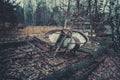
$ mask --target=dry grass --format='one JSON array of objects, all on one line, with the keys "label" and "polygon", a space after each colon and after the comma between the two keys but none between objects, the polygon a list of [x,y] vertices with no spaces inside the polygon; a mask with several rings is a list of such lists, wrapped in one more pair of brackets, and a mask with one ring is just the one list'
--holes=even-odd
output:
[{"label": "dry grass", "polygon": [[52,26],[28,26],[22,29],[20,29],[21,33],[24,34],[30,35],[31,34],[39,34],[44,33],[50,30],[61,29],[62,29],[62,27]]}]

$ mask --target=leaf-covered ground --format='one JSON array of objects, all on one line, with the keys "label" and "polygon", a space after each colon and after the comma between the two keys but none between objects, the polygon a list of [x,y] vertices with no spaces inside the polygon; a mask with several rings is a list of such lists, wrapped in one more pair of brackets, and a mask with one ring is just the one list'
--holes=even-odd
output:
[{"label": "leaf-covered ground", "polygon": [[[41,52],[41,50],[32,47],[26,43],[24,44],[16,47],[12,46],[12,47],[10,46],[0,50],[0,80],[37,80],[41,79],[46,76],[55,72],[56,71],[63,69],[66,67],[81,61],[83,61],[86,59],[88,59],[92,57],[88,54],[81,52],[77,52],[75,56],[73,53],[61,53],[54,57],[49,56],[49,54],[52,54],[52,52]],[[114,55],[105,55],[101,58],[97,60],[104,58],[104,61],[100,63],[100,64],[89,76],[89,80],[120,80],[120,55],[116,55],[112,54]],[[87,71],[90,70],[90,66],[80,71],[75,72],[75,74],[71,75],[73,77],[65,77],[64,75],[62,79],[67,80],[72,80],[70,79],[76,80],[74,79],[78,77]]]}]

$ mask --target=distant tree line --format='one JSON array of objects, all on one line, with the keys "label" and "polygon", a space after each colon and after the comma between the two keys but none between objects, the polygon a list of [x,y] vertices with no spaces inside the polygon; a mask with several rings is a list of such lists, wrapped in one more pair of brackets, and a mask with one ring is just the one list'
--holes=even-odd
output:
[{"label": "distant tree line", "polygon": [[[28,1],[28,4],[26,0],[27,6],[25,10],[25,6],[23,7],[19,6],[19,4],[17,4],[15,0],[12,0],[12,3],[11,0],[1,0],[0,3],[1,4],[0,9],[0,22],[2,23],[6,22],[15,23],[21,23],[27,25],[42,25],[42,26],[46,25],[50,26],[52,25],[59,26],[63,26],[65,21],[66,15],[67,14],[68,14],[68,18],[71,19],[72,17],[76,17],[73,15],[77,13],[75,12],[78,12],[80,16],[85,18],[89,18],[89,11],[90,7],[88,7],[91,5],[91,11],[92,9],[91,13],[92,21],[94,21],[101,22],[98,20],[101,20],[98,12],[98,8],[96,7],[100,7],[97,4],[97,0],[92,1],[93,0],[89,0],[83,3],[81,3],[79,2],[82,0],[75,0],[77,1],[71,0],[64,0],[59,2],[59,5],[57,5],[57,0],[51,1],[53,2],[49,4],[55,5],[51,8],[49,8],[49,5],[45,2],[48,0],[42,1],[44,0],[40,0],[35,4],[37,5],[36,10],[33,10],[32,0]],[[88,3],[89,4],[88,2],[91,1],[91,2],[89,6]],[[70,2],[70,4],[67,4],[67,2]],[[68,5],[69,7],[68,11],[67,12]],[[81,4],[78,5],[78,2]],[[92,6],[93,5],[95,6]]]},{"label": "distant tree line", "polygon": [[[80,17],[91,19],[92,23],[92,26],[95,28],[99,28],[95,26],[103,26],[104,23],[109,23],[109,16],[105,17],[106,15],[106,13],[104,13],[106,7],[108,7],[107,3],[111,0],[106,0],[106,3],[104,7],[103,5],[103,10],[101,10],[103,12],[100,12],[100,10],[101,8],[99,4],[101,2],[101,3],[105,0],[100,0],[100,1],[96,0],[75,0],[77,1],[71,0],[67,0],[59,1],[59,5],[57,4],[58,2],[58,0],[51,0],[52,2],[48,4],[46,1],[48,0],[35,0],[37,1],[36,5],[37,5],[35,10],[33,10],[32,0],[29,0],[27,5],[28,5],[26,9],[23,9],[26,7],[22,6],[24,7],[19,6],[19,4],[14,0],[0,0],[0,23],[2,23],[9,22],[14,24],[15,23],[21,23],[27,25],[36,25],[49,26],[53,25],[58,26],[63,26],[65,21],[66,15],[67,14],[68,14],[68,18],[70,19],[76,16],[73,15],[77,13],[75,12],[78,12]],[[49,6],[51,5],[55,5],[51,8]],[[69,10],[68,7],[68,2],[70,2],[69,6]],[[78,2],[80,3],[78,6]],[[80,2],[82,1],[82,3]],[[67,10],[68,8],[68,12]],[[91,13],[91,17],[90,15]]]},{"label": "distant tree line", "polygon": [[36,5],[36,10],[35,8],[33,4],[32,5],[32,0],[31,1],[30,3],[30,1],[26,3],[25,2],[25,7],[23,7],[24,11],[25,24],[28,25],[38,25],[47,26],[45,25],[50,26],[52,25],[59,26],[64,24],[65,12],[64,14],[60,8],[60,6],[56,5],[55,6],[56,0],[53,1],[51,0],[51,2],[54,2],[49,4],[53,4],[51,9],[48,4],[45,2],[47,0],[43,1],[41,0],[36,3],[37,7]]}]

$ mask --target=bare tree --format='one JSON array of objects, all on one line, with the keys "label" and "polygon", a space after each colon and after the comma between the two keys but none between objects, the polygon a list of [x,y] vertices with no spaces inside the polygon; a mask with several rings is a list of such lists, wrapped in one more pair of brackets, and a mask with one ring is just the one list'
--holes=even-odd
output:
[{"label": "bare tree", "polygon": [[68,19],[70,7],[70,0],[68,0],[68,5],[67,9],[66,16],[64,24],[64,28],[68,27],[67,26]]},{"label": "bare tree", "polygon": [[92,16],[91,11],[91,7],[92,9],[91,5],[91,1],[93,0],[88,0],[88,9],[89,13],[88,11],[89,14],[90,24],[91,36],[91,42],[92,44],[93,33],[92,20],[91,14]]}]

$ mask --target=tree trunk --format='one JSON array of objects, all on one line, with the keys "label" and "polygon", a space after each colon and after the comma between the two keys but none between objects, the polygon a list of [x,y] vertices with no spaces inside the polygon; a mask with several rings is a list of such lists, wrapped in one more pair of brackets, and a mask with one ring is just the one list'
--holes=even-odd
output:
[{"label": "tree trunk", "polygon": [[70,7],[70,0],[68,0],[68,6],[66,14],[66,16],[64,24],[64,30],[67,26],[68,19]]},{"label": "tree trunk", "polygon": [[92,22],[91,11],[91,7],[92,9],[91,4],[91,0],[89,0],[88,3],[88,9],[89,13],[90,25],[91,37],[91,42],[92,44],[93,32]]}]

